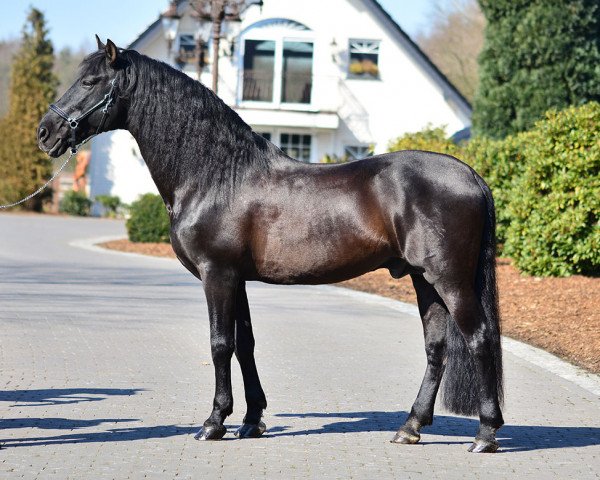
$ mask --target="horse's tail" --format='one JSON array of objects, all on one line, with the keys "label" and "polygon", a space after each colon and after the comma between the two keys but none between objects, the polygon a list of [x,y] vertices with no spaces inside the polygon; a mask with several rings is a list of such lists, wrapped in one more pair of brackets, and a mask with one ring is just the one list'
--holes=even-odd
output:
[{"label": "horse's tail", "polygon": [[[503,401],[503,376],[500,321],[496,275],[496,247],[495,230],[496,224],[494,203],[490,189],[479,176],[474,174],[483,192],[486,203],[486,216],[476,276],[476,293],[485,313],[485,343],[491,352],[492,366],[496,373],[498,397],[501,405]],[[479,387],[474,363],[464,338],[458,328],[456,322],[449,318],[447,325],[447,339],[446,362],[442,392],[442,399],[445,407],[451,412],[462,415],[475,415],[479,413]]]}]

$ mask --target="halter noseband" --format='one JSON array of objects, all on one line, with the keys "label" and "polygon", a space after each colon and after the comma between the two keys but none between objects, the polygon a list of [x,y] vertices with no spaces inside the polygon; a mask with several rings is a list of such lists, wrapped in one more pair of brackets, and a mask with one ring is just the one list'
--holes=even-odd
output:
[{"label": "halter noseband", "polygon": [[[69,141],[70,145],[71,153],[74,154],[77,152],[76,129],[78,128],[80,121],[89,116],[97,110],[103,107],[101,121],[94,135],[93,136],[97,135],[103,127],[107,117],[110,108],[114,102],[114,93],[116,86],[116,76],[111,82],[111,88],[104,98],[89,109],[75,118],[70,117],[67,113],[55,104],[50,104],[49,108],[67,122],[71,130],[71,137]],[[82,143],[90,139],[88,138]]]}]

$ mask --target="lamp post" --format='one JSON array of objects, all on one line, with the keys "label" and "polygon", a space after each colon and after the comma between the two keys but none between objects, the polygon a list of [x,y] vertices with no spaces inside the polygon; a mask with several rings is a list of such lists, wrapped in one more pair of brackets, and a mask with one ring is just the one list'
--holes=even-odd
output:
[{"label": "lamp post", "polygon": [[241,21],[241,15],[245,10],[251,6],[256,5],[262,8],[263,4],[263,0],[192,0],[190,3],[200,21],[210,21],[212,25],[213,53],[212,68],[212,89],[216,94],[218,90],[219,52],[223,23],[230,21]]}]

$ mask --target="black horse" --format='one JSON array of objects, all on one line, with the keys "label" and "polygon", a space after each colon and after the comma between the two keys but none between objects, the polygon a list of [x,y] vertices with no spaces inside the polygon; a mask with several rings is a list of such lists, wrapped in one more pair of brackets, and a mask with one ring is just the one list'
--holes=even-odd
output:
[{"label": "black horse", "polygon": [[421,151],[401,151],[341,165],[310,165],[294,160],[255,132],[210,90],[172,67],[129,50],[120,50],[108,39],[106,46],[98,39],[99,50],[83,60],[77,81],[41,120],[38,133],[40,148],[55,158],[95,132],[126,128],[134,136],[170,215],[172,245],[181,263],[203,282],[210,318],[211,347],[217,381],[213,409],[196,438],[215,441],[226,434],[223,422],[232,413],[231,358],[235,352],[242,370],[247,409],[238,437],[259,437],[266,429],[260,418],[267,404],[254,361],[254,343],[244,282],[254,280],[276,284],[316,284],[338,282],[384,267],[396,278],[409,274],[416,289],[426,344],[427,366],[423,382],[408,419],[392,440],[397,443],[419,442],[421,427],[432,423],[436,395],[445,370],[443,397],[445,405],[454,413],[480,416],[480,427],[470,451],[491,452],[499,448],[494,435],[502,425],[502,367],[495,269],[495,216],[492,196],[485,182],[467,165],[450,156]]}]

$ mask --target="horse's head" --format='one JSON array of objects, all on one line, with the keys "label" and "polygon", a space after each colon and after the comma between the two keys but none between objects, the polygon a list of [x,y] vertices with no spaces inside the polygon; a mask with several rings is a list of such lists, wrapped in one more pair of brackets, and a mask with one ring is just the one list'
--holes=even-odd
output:
[{"label": "horse's head", "polygon": [[62,155],[69,147],[73,148],[93,134],[124,127],[124,110],[123,89],[127,81],[125,77],[128,64],[119,50],[110,39],[105,46],[96,35],[99,50],[86,57],[80,65],[78,77],[74,83],[56,103],[52,105],[41,121],[38,130],[38,143],[40,148],[54,158]]}]

